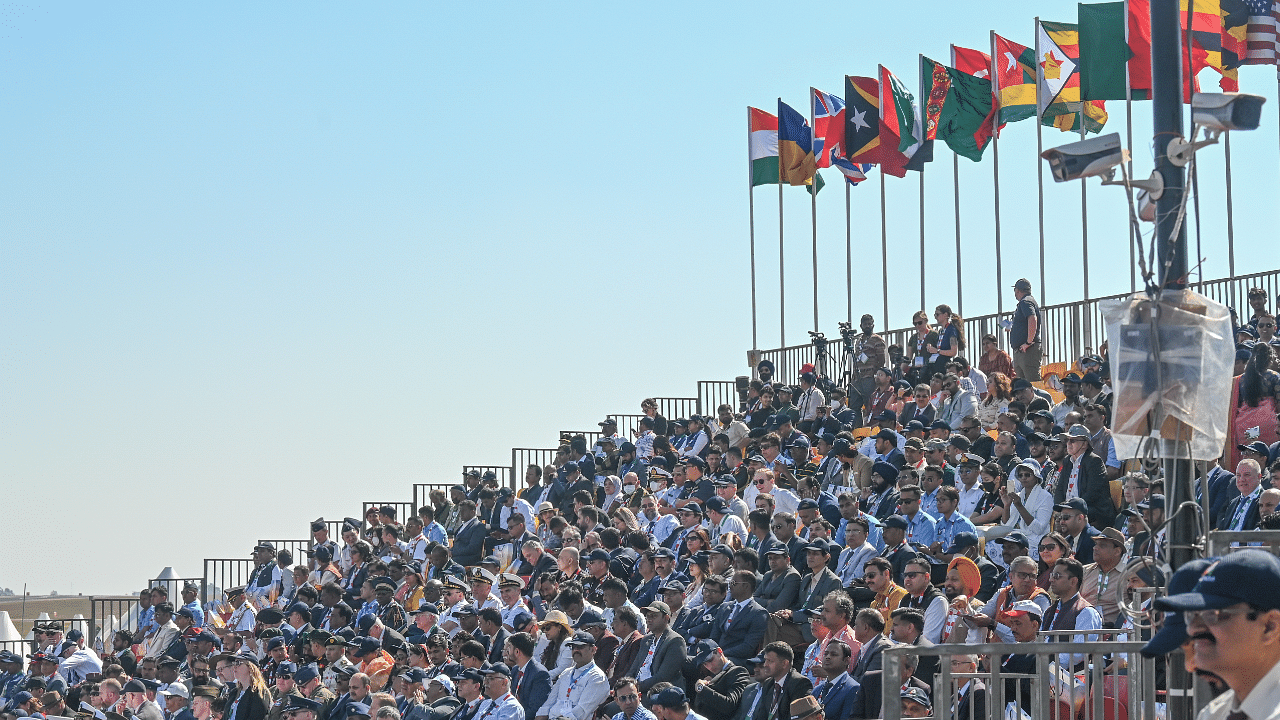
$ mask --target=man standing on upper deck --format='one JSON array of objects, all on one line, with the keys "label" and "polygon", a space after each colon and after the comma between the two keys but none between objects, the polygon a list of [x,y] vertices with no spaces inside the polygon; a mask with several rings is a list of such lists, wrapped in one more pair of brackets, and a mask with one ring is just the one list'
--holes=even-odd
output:
[{"label": "man standing on upper deck", "polygon": [[1037,302],[1031,293],[1031,284],[1027,279],[1021,278],[1014,284],[1014,293],[1018,303],[1014,313],[1009,333],[1010,344],[1013,350],[1013,363],[1017,376],[1030,381],[1041,381],[1040,364],[1042,355],[1040,309]]}]

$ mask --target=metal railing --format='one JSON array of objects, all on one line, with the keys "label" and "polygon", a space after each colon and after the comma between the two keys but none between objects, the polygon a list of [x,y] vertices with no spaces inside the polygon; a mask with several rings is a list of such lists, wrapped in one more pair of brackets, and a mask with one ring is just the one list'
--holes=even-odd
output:
[{"label": "metal railing", "polygon": [[[1041,307],[1043,364],[1063,362],[1070,366],[1086,353],[1097,353],[1106,338],[1101,303],[1129,296],[1129,292],[1086,300]],[[1273,304],[1280,290],[1280,269],[1204,282],[1193,286],[1198,292],[1219,302],[1237,308],[1241,321],[1247,320],[1252,311],[1243,305],[1249,288],[1260,287],[1266,290]],[[972,317],[965,320],[966,357],[975,361],[980,350],[980,338],[985,334],[994,334],[1003,350],[1009,350],[1007,334],[1001,326],[1001,320],[1012,319],[1012,312]],[[803,364],[816,362],[815,350],[811,344],[806,344],[759,351],[761,359],[770,359],[775,363],[778,379],[793,381]],[[905,348],[915,331],[911,328],[887,330],[881,333],[888,345],[897,344]],[[827,336],[833,340],[827,347],[838,365],[841,352],[838,332]],[[835,368],[828,367],[828,375],[832,375]]]},{"label": "metal railing", "polygon": [[611,414],[606,417],[614,420],[617,424],[617,433],[624,438],[631,440],[635,438],[635,431],[638,426],[641,419],[646,416],[642,414]]},{"label": "metal railing", "polygon": [[512,468],[508,466],[484,465],[464,465],[462,469],[464,474],[469,471],[474,470],[478,471],[483,478],[485,473],[491,472],[495,475],[499,487],[514,487],[513,480]]},{"label": "metal railing", "polygon": [[305,565],[309,562],[307,554],[312,544],[312,540],[308,538],[304,540],[258,540],[259,544],[270,542],[277,550],[277,558],[281,550],[288,550],[292,557],[290,568],[300,564]]},{"label": "metal railing", "polygon": [[740,404],[735,381],[697,381],[698,414],[714,417],[720,404],[728,403],[735,411],[739,408]]},{"label": "metal railing", "polygon": [[253,571],[255,564],[252,559],[238,558],[234,559],[226,558],[205,558],[204,563],[203,583],[201,587],[201,605],[206,607],[211,600],[221,600],[221,597],[210,597],[212,588],[216,588],[221,591],[247,583]]},{"label": "metal railing", "polygon": [[393,502],[364,502],[362,506],[362,513],[361,517],[363,518],[370,508],[380,508],[384,506],[390,506],[396,510],[395,523],[403,524],[408,517],[416,514],[416,506],[411,502]]},{"label": "metal railing", "polygon": [[1234,551],[1246,548],[1264,550],[1280,556],[1280,531],[1272,530],[1253,530],[1251,531],[1212,531],[1208,533],[1208,556],[1221,556]]},{"label": "metal railing", "polygon": [[596,440],[604,434],[598,430],[585,431],[579,430],[560,430],[557,436],[562,440],[566,440],[578,435],[582,435],[587,443],[588,450],[593,447]]},{"label": "metal railing", "polygon": [[86,634],[86,644],[100,652],[104,646],[110,647],[111,639],[115,632],[122,629],[132,633],[137,630],[138,612],[138,599],[134,596],[91,596],[89,622],[90,632]]},{"label": "metal railing", "polygon": [[431,492],[438,489],[444,491],[448,500],[448,490],[457,483],[415,483],[412,487],[413,505],[415,513],[418,508],[425,506],[433,506],[429,496]]},{"label": "metal railing", "polygon": [[690,415],[699,413],[698,397],[660,397],[654,399],[657,403],[659,413],[669,420],[680,419],[687,419]]},{"label": "metal railing", "polygon": [[512,448],[512,465],[513,473],[518,477],[523,478],[526,468],[531,464],[536,464],[540,469],[554,463],[557,448]]},{"label": "metal railing", "polygon": [[[1164,701],[1155,684],[1156,671],[1155,660],[1141,656],[1142,642],[1099,641],[1095,642],[1049,642],[978,644],[943,644],[926,647],[898,645],[884,649],[882,686],[897,689],[902,685],[902,659],[904,655],[940,658],[931,693],[933,713],[928,717],[947,720],[955,716],[955,708],[964,702],[958,691],[969,680],[981,680],[986,686],[986,715],[970,714],[971,720],[998,720],[1017,715],[1006,715],[1006,705],[1012,701],[1032,720],[1112,720],[1120,718],[1155,720],[1155,703]],[[1036,673],[1011,673],[1002,671],[1001,657],[1010,654],[1035,655]],[[955,655],[974,655],[988,659],[986,670],[973,673],[952,672],[950,658]],[[883,720],[901,720],[901,706],[897,692],[885,692],[883,699]],[[1058,669],[1056,661],[1057,655],[1066,653],[1085,656],[1085,669],[1079,673]]]}]

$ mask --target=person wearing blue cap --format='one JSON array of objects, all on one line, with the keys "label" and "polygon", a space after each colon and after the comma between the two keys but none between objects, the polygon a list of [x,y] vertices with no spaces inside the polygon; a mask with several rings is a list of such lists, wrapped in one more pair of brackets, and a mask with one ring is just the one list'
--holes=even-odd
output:
[{"label": "person wearing blue cap", "polygon": [[526,710],[511,691],[513,672],[505,663],[497,662],[481,670],[484,679],[483,684],[485,694],[493,704],[481,715],[480,720],[525,720]]},{"label": "person wearing blue cap", "polygon": [[1198,716],[1200,720],[1273,720],[1280,717],[1280,591],[1280,559],[1268,552],[1254,549],[1240,549],[1210,565],[1199,578],[1191,591],[1156,599],[1153,604],[1159,610],[1183,614],[1195,667],[1216,674],[1224,680],[1230,689],[1210,702]]},{"label": "person wearing blue cap", "polygon": [[572,648],[573,665],[559,674],[548,698],[538,710],[534,720],[546,720],[550,718],[571,718],[575,720],[588,720],[593,717],[596,710],[609,696],[608,679],[595,662],[595,638],[585,631],[577,631],[565,643]]}]

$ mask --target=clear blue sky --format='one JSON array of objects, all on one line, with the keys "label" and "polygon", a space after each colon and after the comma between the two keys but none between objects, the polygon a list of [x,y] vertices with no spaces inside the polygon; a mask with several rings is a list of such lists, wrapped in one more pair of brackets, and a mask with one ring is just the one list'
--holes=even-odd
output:
[{"label": "clear blue sky", "polygon": [[[782,15],[777,3],[514,4],[92,3],[0,4],[0,481],[7,492],[7,551],[0,586],[90,593],[132,591],[165,566],[198,575],[201,557],[244,557],[257,537],[302,537],[311,517],[355,514],[362,500],[408,498],[410,482],[452,480],[463,463],[506,464],[511,446],[547,446],[559,429],[590,428],[606,413],[634,412],[645,395],[692,395],[697,381],[740,375],[750,343],[745,107],[774,108],[778,97],[804,109],[809,85],[841,94],[843,74],[873,74],[879,61],[913,83],[918,52],[946,61],[949,41],[985,49],[990,29],[1031,44],[1033,16],[1071,21],[1075,3],[926,3],[906,21],[896,7],[863,3],[799,6]],[[1235,138],[1236,236],[1240,272],[1263,270],[1279,184],[1274,68],[1247,68],[1244,88],[1270,97],[1261,131]],[[1001,148],[1006,285],[1021,274],[1036,278],[1034,126],[1011,125]],[[994,311],[990,163],[961,162],[966,315]],[[892,325],[903,326],[918,303],[919,254],[915,177],[889,183]],[[1095,295],[1128,290],[1123,194],[1090,185],[1090,247]],[[941,152],[927,187],[929,303],[956,302],[950,154]],[[1080,296],[1079,185],[1047,187],[1051,247],[1049,303]],[[844,204],[835,174],[819,198],[823,327],[831,335],[844,312]],[[788,342],[799,342],[811,321],[808,202],[803,190],[787,190]],[[853,191],[856,311],[880,312],[878,177]],[[756,197],[761,347],[777,346],[777,195],[765,187]],[[1202,217],[1209,278],[1226,274],[1221,150],[1202,153]],[[1136,105],[1138,174],[1150,171],[1149,108]],[[1113,126],[1123,128],[1123,104],[1113,104]],[[1073,139],[1047,130],[1046,147]]]}]

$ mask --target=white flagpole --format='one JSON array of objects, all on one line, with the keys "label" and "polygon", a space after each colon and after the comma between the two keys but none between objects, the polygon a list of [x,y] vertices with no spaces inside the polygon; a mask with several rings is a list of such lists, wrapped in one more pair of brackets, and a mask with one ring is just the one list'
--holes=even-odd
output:
[{"label": "white flagpole", "polygon": [[1003,305],[1004,287],[1002,279],[1001,250],[1001,233],[1000,212],[998,139],[1000,95],[999,80],[999,58],[997,54],[994,30],[990,31],[991,67],[994,96],[993,101],[995,108],[993,115],[992,141],[993,153],[994,220],[995,258],[997,305],[997,314],[1003,314]]},{"label": "white flagpole", "polygon": [[[886,194],[885,190],[886,180],[886,175],[883,164],[881,164],[880,202],[881,220],[882,260],[883,321],[883,327],[890,328],[888,316],[888,285],[889,279],[887,257],[887,231]],[[883,104],[880,110],[883,111]]]},{"label": "white flagpole", "polygon": [[[780,347],[786,347],[785,338],[785,287],[784,254],[783,189],[781,166],[781,141],[779,141],[778,195],[779,205],[779,274],[780,296]],[[779,138],[781,134],[782,119],[781,114],[781,101],[779,97]],[[780,372],[784,368],[778,368]]]},{"label": "white flagpole", "polygon": [[[957,310],[958,315],[964,316],[963,303],[962,277],[961,240],[960,209],[959,173],[958,154],[953,150],[953,177],[955,238],[956,242]],[[951,67],[955,68],[957,64],[954,44],[951,44]]]},{"label": "white flagpole", "polygon": [[1040,58],[1041,54],[1039,37],[1040,33],[1040,22],[1037,16],[1034,21],[1035,56],[1037,77],[1036,82],[1036,107],[1037,151],[1036,155],[1037,173],[1038,203],[1039,255],[1040,281],[1040,301],[1042,305],[1047,304],[1047,290],[1045,286],[1045,242],[1044,219],[1044,191],[1042,167],[1040,155],[1043,151],[1042,136],[1042,114],[1040,98],[1041,82]]},{"label": "white flagpole", "polygon": [[[811,198],[812,255],[814,332],[819,331],[818,304],[818,249],[816,219],[816,196],[818,187],[817,158],[815,154],[815,167],[809,190]],[[816,112],[814,100],[815,90],[812,86],[809,99],[810,113],[810,135],[811,155],[814,150],[816,134]]]},{"label": "white flagpole", "polygon": [[[926,307],[926,276],[925,225],[925,191],[924,180],[925,168],[922,161],[920,165],[919,190],[919,217],[920,239],[920,307],[923,311]],[[916,102],[921,102],[919,120],[921,126],[919,130],[921,134],[917,146],[916,153],[922,152],[927,133],[923,125],[924,119],[924,78],[920,76],[919,85],[921,95]],[[919,54],[917,69],[918,75],[923,61],[923,55]]]},{"label": "white flagpole", "polygon": [[[1229,273],[1229,277],[1234,278],[1236,273],[1235,264],[1232,175],[1231,131],[1224,131],[1224,138],[1226,213]],[[1231,292],[1230,296],[1231,306],[1235,308],[1235,282],[1230,284]],[[1203,271],[1200,275],[1203,279]]]},{"label": "white flagpole", "polygon": [[748,158],[748,178],[749,214],[751,295],[752,315],[752,350],[758,350],[757,313],[755,239],[754,226],[754,215],[753,166],[751,158],[750,146],[751,136],[751,108],[748,106],[748,143],[749,147]]},{"label": "white flagpole", "polygon": [[851,323],[852,315],[852,259],[851,226],[851,190],[849,182],[846,179],[844,183],[845,194],[846,216],[846,270],[847,278],[846,282],[847,298],[847,321]]}]

